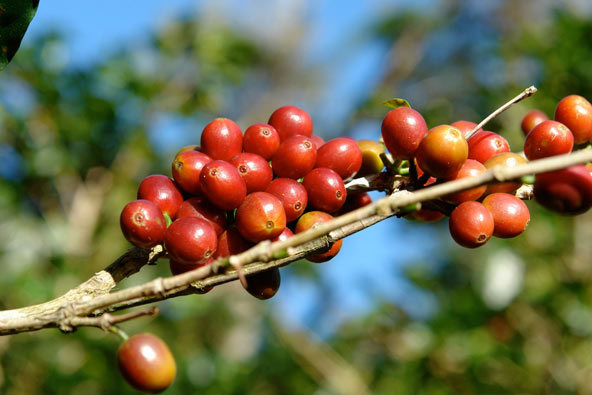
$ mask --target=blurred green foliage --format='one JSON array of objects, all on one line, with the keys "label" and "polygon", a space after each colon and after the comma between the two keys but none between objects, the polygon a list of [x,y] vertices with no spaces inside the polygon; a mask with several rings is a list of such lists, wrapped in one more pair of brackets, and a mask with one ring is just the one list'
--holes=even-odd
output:
[{"label": "blurred green foliage", "polygon": [[[266,304],[247,297],[237,284],[219,287],[204,296],[191,296],[163,302],[157,319],[141,318],[123,326],[129,333],[151,331],[168,342],[179,363],[178,377],[167,394],[305,394],[346,393],[342,384],[366,383],[370,394],[520,393],[592,393],[592,322],[591,215],[569,218],[552,215],[529,203],[533,220],[527,232],[514,240],[494,240],[480,250],[447,249],[431,262],[410,262],[404,275],[417,289],[433,298],[436,308],[426,320],[385,301],[378,301],[374,311],[345,323],[330,337],[320,340],[310,333],[288,330]],[[49,35],[20,50],[18,60],[0,75],[0,216],[1,308],[8,308],[41,302],[68,290],[109,263],[128,247],[119,232],[118,217],[122,205],[134,197],[139,179],[152,172],[166,173],[178,140],[196,144],[203,123],[220,114],[240,118],[249,110],[265,113],[248,98],[264,96],[269,85],[289,62],[268,48],[222,24],[211,25],[200,19],[177,21],[160,30],[146,46],[127,49],[83,71],[66,67],[61,36]],[[543,29],[524,23],[530,17],[507,4],[492,15],[473,13],[470,8],[451,7],[438,15],[410,14],[387,16],[372,29],[374,39],[393,45],[395,56],[372,95],[362,100],[350,123],[381,118],[386,110],[379,103],[391,96],[405,97],[424,114],[430,126],[463,118],[477,120],[533,82],[541,89],[537,95],[498,118],[490,127],[508,137],[516,151],[522,145],[519,120],[534,105],[551,114],[559,98],[574,92],[592,98],[592,78],[589,72],[592,60],[591,21],[563,11],[550,14]],[[114,365],[118,338],[95,329],[84,328],[66,336],[54,330],[0,338],[0,387],[5,394],[123,394],[135,392],[123,382]],[[121,283],[127,287],[169,272],[165,261]],[[176,128],[158,126],[180,123],[195,125],[195,134],[178,136]],[[310,265],[300,264],[288,273],[313,277]],[[428,226],[409,222],[406,227]]]}]

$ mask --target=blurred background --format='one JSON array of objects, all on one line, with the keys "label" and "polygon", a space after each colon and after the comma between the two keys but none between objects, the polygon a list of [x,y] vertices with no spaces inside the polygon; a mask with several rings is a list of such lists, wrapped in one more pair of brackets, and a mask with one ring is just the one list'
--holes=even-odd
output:
[{"label": "blurred background", "polygon": [[[429,127],[462,119],[477,121],[533,83],[540,89],[534,97],[515,106],[487,126],[507,138],[516,153],[522,149],[521,117],[531,108],[540,108],[551,117],[557,101],[570,93],[592,98],[592,3],[584,0],[465,1],[455,0],[382,1],[228,0],[145,0],[141,2],[42,0],[19,52],[0,76],[0,307],[5,309],[43,302],[73,288],[130,248],[119,231],[120,208],[135,198],[138,182],[150,173],[170,174],[170,163],[179,147],[199,142],[201,130],[215,116],[231,117],[243,128],[267,120],[273,109],[289,103],[310,111],[318,134],[327,140],[340,135],[379,139],[385,99],[402,96],[423,114]],[[305,394],[592,393],[592,233],[591,214],[573,218],[550,215],[529,201],[532,219],[526,233],[512,240],[493,239],[479,250],[462,249],[451,242],[446,220],[430,225],[392,218],[345,240],[341,254],[321,266],[303,261],[282,269],[282,285],[276,297],[264,303],[251,297],[236,283],[219,286],[210,293],[161,302],[159,317],[138,319],[122,326],[129,334],[148,331],[163,337],[177,358],[178,376],[167,394]],[[0,392],[8,394],[135,394],[118,374],[115,357],[119,338],[85,327],[67,336],[54,329],[0,338]],[[121,283],[125,287],[170,274],[166,260]]]}]

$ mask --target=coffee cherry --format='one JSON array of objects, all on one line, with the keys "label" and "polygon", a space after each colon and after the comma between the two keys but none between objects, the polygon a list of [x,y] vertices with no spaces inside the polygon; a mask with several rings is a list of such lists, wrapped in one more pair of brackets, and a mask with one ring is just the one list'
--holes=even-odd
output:
[{"label": "coffee cherry", "polygon": [[280,241],[284,241],[293,236],[293,233],[287,226],[280,234],[271,240],[273,242]]},{"label": "coffee cherry", "polygon": [[[525,158],[517,153],[507,152],[495,155],[486,161],[484,165],[486,169],[490,169],[496,166],[514,167],[523,164],[527,162]],[[522,184],[519,182],[505,182],[501,183],[491,184],[487,186],[486,194],[497,193],[514,193]]]},{"label": "coffee cherry", "polygon": [[592,137],[592,104],[582,96],[576,95],[569,95],[560,100],[555,110],[554,119],[559,122],[565,125],[572,133],[576,144],[581,144],[589,141]]},{"label": "coffee cherry", "polygon": [[468,201],[462,203],[453,210],[450,217],[449,224],[449,228],[451,235],[456,242],[462,246],[469,248],[475,248],[484,244],[489,240],[493,233],[494,227],[494,222],[493,217],[489,210],[479,202],[472,201]]},{"label": "coffee cherry", "polygon": [[198,145],[187,145],[189,146],[185,146],[180,149],[175,156],[175,157],[182,153],[182,152],[191,151],[201,151],[200,146]]},{"label": "coffee cherry", "polygon": [[272,159],[272,168],[274,173],[279,177],[298,179],[304,176],[314,168],[317,157],[317,151],[312,141],[307,137],[300,135],[295,135],[288,138],[283,141]]},{"label": "coffee cherry", "polygon": [[[215,259],[211,258],[204,263],[196,264],[186,264],[178,262],[173,259],[169,259],[169,267],[172,275],[177,275],[185,273],[190,271],[195,270],[212,263]],[[212,289],[210,286],[208,290]]]},{"label": "coffee cherry", "polygon": [[326,142],[317,152],[317,158],[315,167],[320,168],[330,168],[339,174],[341,178],[345,180],[353,177],[360,169],[362,162],[362,153],[355,140],[347,137],[339,137]]},{"label": "coffee cherry", "polygon": [[282,142],[292,136],[296,135],[311,136],[313,131],[313,123],[311,117],[306,111],[294,106],[283,106],[274,111],[270,117],[268,123],[276,129]]},{"label": "coffee cherry", "polygon": [[485,198],[482,203],[492,214],[494,222],[494,228],[493,235],[502,238],[511,238],[519,235],[525,230],[530,220],[530,214],[528,208],[523,201],[513,195],[505,193],[493,193]]},{"label": "coffee cherry", "polygon": [[286,216],[286,221],[291,222],[300,217],[306,208],[308,203],[308,196],[305,187],[300,183],[295,180],[288,178],[277,178],[271,182],[265,191],[277,197],[282,203]]},{"label": "coffee cherry", "polygon": [[243,151],[259,155],[269,162],[279,147],[280,143],[280,138],[278,133],[273,126],[261,123],[253,124],[245,131],[243,139]]},{"label": "coffee cherry", "polygon": [[426,136],[421,142],[417,150],[416,155],[417,163],[422,170],[437,178],[451,178],[459,171],[468,157],[468,146],[466,141],[459,130],[449,125],[440,125],[430,130]]},{"label": "coffee cherry", "polygon": [[408,107],[400,107],[389,111],[383,120],[381,128],[382,136],[384,143],[389,151],[395,159],[409,159],[414,156],[422,140],[428,134],[428,129],[425,121],[419,112]]},{"label": "coffee cherry", "polygon": [[201,170],[206,164],[212,161],[212,158],[200,152],[193,150],[190,150],[179,153],[172,162],[172,174],[175,181],[185,192],[196,195],[201,193],[199,181]]},{"label": "coffee cherry", "polygon": [[171,224],[167,230],[165,238],[165,247],[170,257],[180,263],[192,265],[204,263],[212,256],[217,246],[218,241],[216,233],[208,221],[197,217],[184,217],[176,220]]},{"label": "coffee cherry", "polygon": [[272,239],[280,234],[286,226],[286,216],[281,201],[272,194],[264,192],[254,192],[247,196],[237,210],[235,219],[237,229],[244,238],[252,242],[258,242],[264,240]]},{"label": "coffee cherry", "polygon": [[536,175],[536,179],[534,187],[535,198],[537,202],[547,209],[561,214],[572,215],[576,215],[586,212],[592,204],[592,176],[585,165],[577,165],[563,169]]},{"label": "coffee cherry", "polygon": [[[322,223],[333,220],[333,216],[323,211],[311,211],[302,215],[297,222],[295,229],[295,233],[301,233]],[[338,240],[332,244],[332,245],[326,252],[306,257],[307,260],[317,263],[325,262],[337,255],[342,245],[342,240]]]},{"label": "coffee cherry", "polygon": [[237,124],[232,120],[225,118],[216,118],[207,125],[203,130],[201,136],[201,151],[215,160],[229,160],[234,156],[242,152],[243,140],[242,132]]},{"label": "coffee cherry", "polygon": [[317,150],[322,146],[326,143],[325,142],[324,139],[317,135],[312,135],[308,138],[314,143],[315,147]]},{"label": "coffee cherry", "polygon": [[146,200],[137,200],[127,204],[123,209],[120,216],[120,224],[124,237],[135,246],[142,248],[151,248],[164,241],[166,230],[166,221],[160,209],[153,202]]},{"label": "coffee cherry", "polygon": [[533,160],[568,153],[572,151],[574,140],[573,135],[569,129],[561,123],[550,120],[541,123],[532,129],[526,137],[524,145],[524,153],[528,160]]},{"label": "coffee cherry", "polygon": [[193,197],[183,202],[177,213],[177,218],[180,218],[189,216],[201,218],[208,221],[218,236],[225,230],[227,221],[227,212],[216,207],[204,197]]},{"label": "coffee cherry", "polygon": [[344,204],[338,212],[339,216],[340,215],[347,213],[372,203],[372,199],[367,192],[354,192],[349,194],[348,192],[346,200]]},{"label": "coffee cherry", "polygon": [[183,197],[177,186],[173,182],[170,178],[163,175],[150,175],[143,179],[138,188],[137,199],[143,199],[151,201],[159,207],[163,214],[167,214],[171,219],[175,218],[178,209],[183,201]]},{"label": "coffee cherry", "polygon": [[476,160],[484,164],[488,159],[497,154],[510,151],[510,147],[506,139],[496,133],[489,131],[482,131],[475,134],[467,140],[469,152],[467,158]]},{"label": "coffee cherry", "polygon": [[242,153],[233,157],[230,162],[238,171],[245,182],[247,189],[247,193],[265,190],[273,178],[273,173],[269,164],[262,156],[251,153]]},{"label": "coffee cherry", "polygon": [[239,254],[247,250],[253,246],[253,244],[242,237],[238,230],[234,227],[230,227],[222,233],[218,240],[218,246],[214,255],[214,259],[227,257]]},{"label": "coffee cherry", "polygon": [[544,112],[535,109],[530,111],[526,114],[522,120],[521,124],[521,128],[525,136],[536,126],[541,123],[550,119],[548,117]]},{"label": "coffee cherry", "polygon": [[[464,120],[458,120],[450,125],[458,129],[462,134],[465,138],[466,140],[468,135],[477,125],[477,124],[473,122]],[[475,134],[483,131],[482,127],[475,132]]]},{"label": "coffee cherry", "polygon": [[131,386],[140,391],[152,393],[160,393],[170,386],[174,379],[176,374],[176,364],[173,356],[167,345],[161,339],[151,334],[144,333],[131,336],[121,344],[117,352],[117,358],[119,370],[125,379]]},{"label": "coffee cherry", "polygon": [[[477,200],[484,194],[487,188],[486,184],[442,197],[442,200],[454,204],[459,204],[466,201]],[[483,164],[475,160],[467,159],[457,174],[446,181],[457,180],[462,178],[478,176],[487,170]]]},{"label": "coffee cherry", "polygon": [[415,211],[404,217],[404,218],[428,223],[435,222],[443,218],[445,215],[441,212],[428,209],[423,209]]},{"label": "coffee cherry", "polygon": [[346,200],[347,194],[343,181],[339,175],[334,171],[328,168],[315,168],[304,177],[303,184],[307,192],[309,205],[312,208],[327,212],[334,212],[340,209],[344,204]]},{"label": "coffee cherry", "polygon": [[246,184],[236,168],[228,162],[220,160],[215,160],[203,166],[200,176],[200,186],[204,195],[217,207],[223,210],[231,210],[238,207],[242,202],[246,196],[247,190]]},{"label": "coffee cherry", "polygon": [[246,278],[247,282],[247,286],[246,290],[252,295],[258,299],[263,300],[269,299],[277,293],[281,280],[279,268],[275,267],[268,270],[248,275]]},{"label": "coffee cherry", "polygon": [[374,140],[358,140],[357,144],[362,153],[362,163],[360,169],[357,174],[357,176],[363,176],[380,173],[384,169],[384,164],[380,156],[385,150],[384,145]]}]

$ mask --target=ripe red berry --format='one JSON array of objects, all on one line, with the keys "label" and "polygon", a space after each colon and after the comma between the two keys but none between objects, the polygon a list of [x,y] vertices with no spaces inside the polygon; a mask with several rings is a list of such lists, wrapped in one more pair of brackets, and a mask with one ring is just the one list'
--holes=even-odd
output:
[{"label": "ripe red berry", "polygon": [[280,241],[284,241],[293,236],[293,233],[287,226],[280,234],[271,240],[273,242]]},{"label": "ripe red berry", "polygon": [[454,176],[461,168],[468,157],[468,146],[466,141],[459,130],[449,125],[440,125],[430,130],[424,139],[422,140],[416,153],[417,164],[422,170],[431,175],[438,178],[449,178]]},{"label": "ripe red berry", "polygon": [[554,119],[559,122],[565,125],[572,133],[576,144],[581,144],[589,141],[592,137],[592,104],[582,96],[576,95],[570,95],[563,98],[558,104],[555,110]]},{"label": "ripe red berry", "polygon": [[152,393],[160,393],[170,386],[174,379],[176,374],[176,364],[173,356],[167,345],[161,339],[151,334],[144,333],[131,336],[121,344],[117,352],[117,358],[119,370],[127,382],[137,390]]},{"label": "ripe red berry", "polygon": [[273,178],[273,172],[268,162],[262,156],[251,153],[242,153],[233,157],[229,162],[236,168],[246,184],[247,189],[247,193],[265,190]]},{"label": "ripe red berry", "polygon": [[302,215],[308,204],[308,196],[305,187],[300,183],[293,179],[287,178],[277,178],[271,182],[265,191],[277,197],[281,202],[284,208],[287,222],[292,222]]},{"label": "ripe red berry", "polygon": [[183,152],[190,151],[201,151],[200,146],[198,145],[187,145],[189,146],[185,146],[180,149],[175,156],[177,156]]},{"label": "ripe red berry", "polygon": [[456,242],[462,246],[469,248],[475,248],[484,244],[489,240],[493,233],[494,227],[494,222],[493,217],[489,210],[479,202],[472,201],[468,201],[462,203],[453,210],[450,217],[449,224],[449,228],[451,235]]},{"label": "ripe red berry", "polygon": [[230,160],[233,156],[242,152],[243,140],[242,132],[237,124],[232,120],[225,118],[217,118],[212,121],[203,129],[201,137],[201,151],[215,160]]},{"label": "ripe red berry", "polygon": [[200,152],[193,150],[190,150],[179,153],[172,162],[172,174],[174,179],[177,183],[185,192],[196,195],[201,193],[199,181],[199,176],[204,165],[212,161],[212,158]]},{"label": "ripe red berry", "polygon": [[143,199],[151,201],[157,205],[161,210],[163,214],[167,214],[171,219],[175,218],[177,211],[183,200],[183,196],[175,184],[170,178],[163,175],[150,175],[143,179],[138,188],[137,199]]},{"label": "ripe red berry", "polygon": [[317,158],[315,167],[329,168],[335,171],[345,180],[353,177],[360,169],[362,162],[362,153],[355,140],[348,137],[339,137],[326,142],[317,152]]},{"label": "ripe red berry", "polygon": [[242,237],[238,230],[234,227],[230,227],[222,233],[218,241],[218,246],[214,255],[214,258],[222,258],[238,254],[243,252],[247,250],[253,246],[253,244]]},{"label": "ripe red berry", "polygon": [[311,136],[313,131],[313,123],[311,117],[306,111],[294,106],[287,105],[279,108],[273,112],[269,119],[268,124],[272,125],[277,131],[282,142],[292,136],[297,135]]},{"label": "ripe red berry", "polygon": [[200,176],[200,184],[203,194],[217,207],[223,210],[231,210],[238,207],[245,198],[247,191],[246,184],[236,168],[228,162],[220,160],[215,160],[203,166]]},{"label": "ripe red berry", "polygon": [[542,122],[549,120],[548,116],[543,112],[535,109],[530,111],[526,114],[522,120],[521,124],[521,128],[525,136],[536,126]]},{"label": "ripe red berry", "polygon": [[[186,264],[178,262],[173,259],[169,259],[169,267],[172,275],[176,275],[185,273],[189,271],[195,270],[212,263],[214,258],[210,258],[209,260],[204,263],[196,264]],[[212,288],[210,287],[208,290]]]},{"label": "ripe red berry", "polygon": [[326,143],[325,142],[324,139],[317,135],[311,135],[310,138],[313,143],[314,143],[315,147],[317,150],[322,146]]},{"label": "ripe red berry", "polygon": [[266,192],[255,192],[248,195],[238,209],[236,213],[236,226],[241,235],[246,239],[252,242],[258,242],[264,240],[272,239],[280,234],[286,226],[286,216],[281,202],[278,198],[271,194]]},{"label": "ripe red berry", "polygon": [[319,210],[327,212],[334,212],[340,209],[344,204],[346,200],[347,194],[343,181],[339,175],[334,171],[328,168],[315,168],[304,177],[303,184],[307,192],[310,207]]},{"label": "ripe red berry", "polygon": [[184,217],[176,220],[168,227],[165,238],[165,245],[167,252],[171,258],[181,263],[193,265],[196,264],[205,263],[214,253],[218,242],[216,233],[208,221],[197,217]]},{"label": "ripe red berry", "polygon": [[193,197],[183,202],[177,213],[177,218],[180,218],[188,216],[196,217],[204,219],[208,221],[218,236],[225,230],[227,222],[227,212],[212,205],[205,197]]},{"label": "ripe red berry", "polygon": [[281,278],[279,269],[275,267],[268,270],[246,276],[247,286],[246,290],[253,296],[261,300],[265,300],[274,296],[277,292],[280,286]]},{"label": "ripe red berry", "polygon": [[[324,211],[309,211],[301,216],[298,221],[295,228],[295,233],[301,233],[313,227],[318,224],[331,221],[334,217]],[[317,263],[325,262],[337,255],[342,245],[342,240],[340,239],[332,244],[332,246],[325,252],[306,257],[307,260]]]},{"label": "ripe red berry", "polygon": [[[450,125],[456,128],[462,133],[466,140],[468,134],[477,126],[477,124],[473,122],[464,120],[458,120]],[[474,133],[478,133],[483,131],[482,127]]]},{"label": "ripe red berry", "polygon": [[408,107],[400,107],[389,111],[383,120],[381,128],[383,140],[387,148],[394,158],[399,159],[409,159],[414,156],[422,140],[428,134],[428,129],[425,121],[421,114],[415,110]]},{"label": "ripe red berry", "polygon": [[509,238],[517,236],[525,230],[530,220],[530,214],[528,208],[523,201],[513,195],[505,193],[494,193],[489,195],[483,200],[483,204],[492,214],[494,222],[494,228],[493,235],[502,238]]},{"label": "ripe red berry", "polygon": [[339,215],[344,214],[362,207],[368,205],[372,203],[372,199],[367,192],[354,192],[352,193],[348,193],[347,196],[346,201],[342,207],[339,211]]},{"label": "ripe red berry", "polygon": [[497,154],[510,151],[510,147],[506,139],[498,134],[490,131],[482,131],[475,134],[467,140],[469,152],[467,158],[476,160],[484,164],[488,159]]},{"label": "ripe red berry", "polygon": [[568,153],[572,151],[574,140],[573,133],[564,125],[556,121],[549,120],[541,123],[532,129],[526,137],[524,145],[524,153],[528,160],[532,160]]},{"label": "ripe red berry", "polygon": [[[465,201],[478,200],[485,192],[488,186],[482,185],[477,187],[452,194],[448,195],[442,197],[442,200],[454,204],[459,204]],[[475,160],[467,159],[467,160],[456,175],[448,180],[457,180],[462,178],[478,176],[487,170],[483,164]]]},{"label": "ripe red berry", "polygon": [[544,207],[552,211],[568,215],[576,215],[586,212],[592,204],[592,176],[586,166],[582,165],[577,165],[560,170],[538,174],[534,186],[534,192],[536,201]]},{"label": "ripe red berry", "polygon": [[272,159],[272,168],[274,173],[279,177],[285,177],[294,179],[298,179],[304,176],[313,169],[317,158],[317,151],[312,141],[307,137],[300,135],[296,135],[288,138],[283,141]]},{"label": "ripe red berry", "polygon": [[143,248],[152,248],[163,241],[166,233],[166,221],[160,209],[153,202],[146,200],[137,200],[127,204],[123,209],[120,216],[120,225],[124,236],[129,242],[138,247]]},{"label": "ripe red berry", "polygon": [[[484,165],[486,169],[490,169],[496,166],[514,167],[523,164],[527,162],[525,158],[518,154],[510,152],[498,154],[492,157],[485,162]],[[487,186],[486,194],[497,193],[514,193],[522,184],[519,182],[505,182],[501,183],[491,184]]]},{"label": "ripe red berry", "polygon": [[243,139],[243,148],[244,152],[254,153],[269,161],[278,149],[280,144],[280,138],[278,133],[274,127],[270,125],[261,123],[253,124],[245,131]]}]

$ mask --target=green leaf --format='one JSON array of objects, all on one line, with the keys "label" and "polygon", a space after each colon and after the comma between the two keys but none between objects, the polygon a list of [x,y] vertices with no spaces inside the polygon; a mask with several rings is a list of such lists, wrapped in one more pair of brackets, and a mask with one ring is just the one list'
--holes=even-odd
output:
[{"label": "green leaf", "polygon": [[25,33],[38,8],[39,0],[0,0],[0,70],[4,69],[14,56],[18,49]]},{"label": "green leaf", "polygon": [[398,98],[393,98],[383,102],[384,105],[388,107],[396,109],[397,108],[405,106],[407,107],[411,107],[408,101],[404,99]]}]

